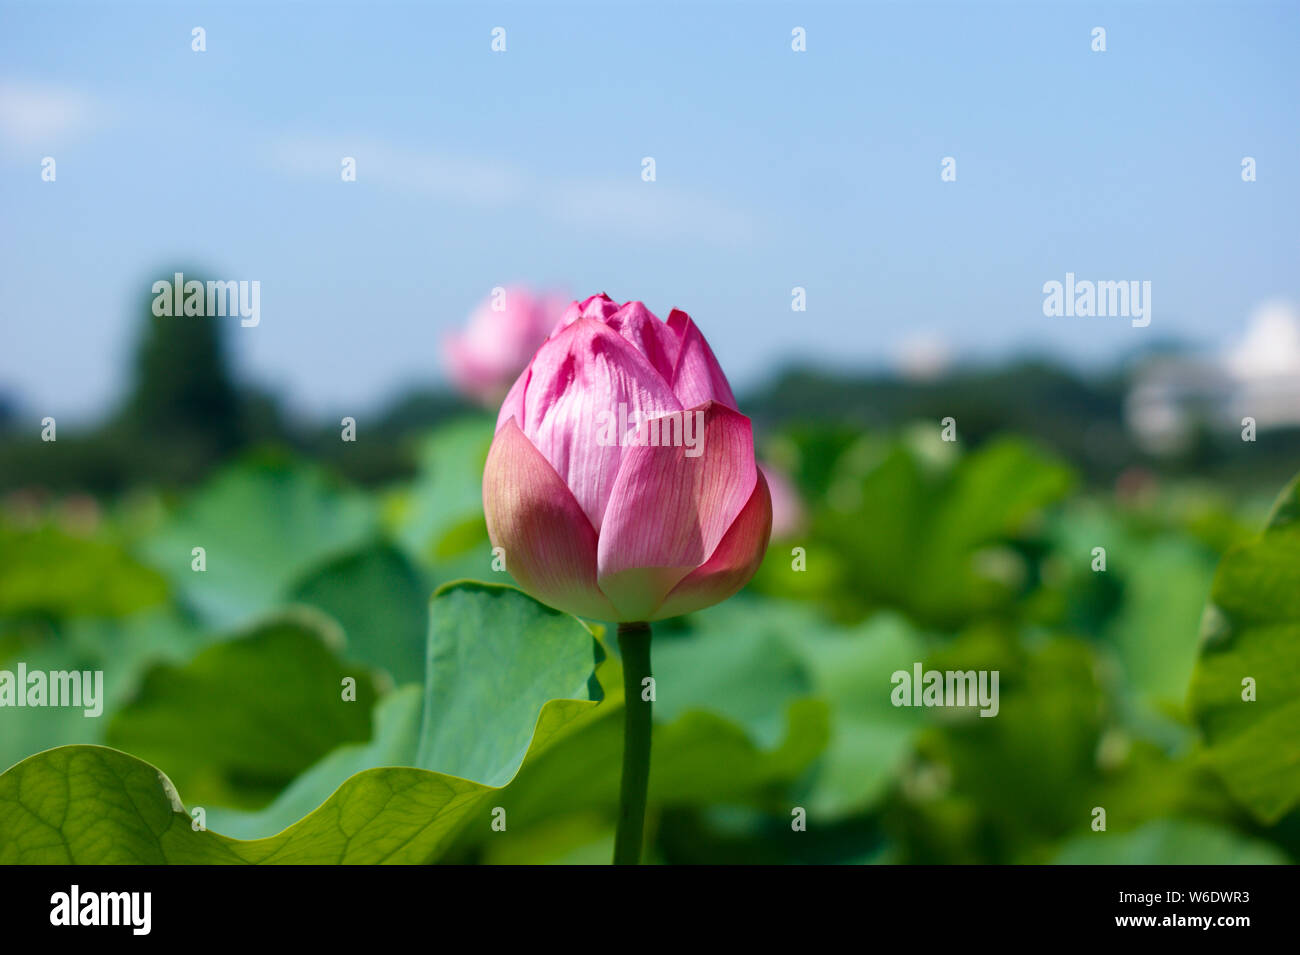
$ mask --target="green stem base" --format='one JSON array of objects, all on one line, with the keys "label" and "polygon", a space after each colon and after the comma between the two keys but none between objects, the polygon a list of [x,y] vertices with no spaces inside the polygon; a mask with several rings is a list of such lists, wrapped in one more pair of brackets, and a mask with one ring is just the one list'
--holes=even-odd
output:
[{"label": "green stem base", "polygon": [[618,825],[616,831],[613,861],[615,865],[639,865],[642,848],[651,752],[652,700],[643,698],[643,681],[651,676],[650,653],[651,629],[648,623],[619,623],[618,638],[622,659],[625,703],[624,744]]}]

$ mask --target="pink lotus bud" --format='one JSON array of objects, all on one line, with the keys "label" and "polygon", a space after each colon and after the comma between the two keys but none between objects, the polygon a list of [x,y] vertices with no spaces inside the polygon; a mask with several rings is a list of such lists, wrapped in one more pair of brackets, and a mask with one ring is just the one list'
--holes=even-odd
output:
[{"label": "pink lotus bud", "polygon": [[619,306],[602,294],[572,305],[504,399],[484,473],[484,506],[491,543],[504,549],[507,568],[524,589],[552,607],[607,621],[650,621],[692,612],[728,598],[749,580],[763,558],[772,523],[768,486],[756,466],[750,419],[739,413],[732,391],[708,344],[687,314],[675,309],[663,323],[638,301]]},{"label": "pink lotus bud", "polygon": [[444,338],[444,362],[456,386],[462,393],[487,406],[495,406],[506,393],[511,383],[523,369],[554,326],[565,306],[563,299],[552,295],[538,295],[522,287],[507,287],[492,295],[474,311],[464,329]]}]

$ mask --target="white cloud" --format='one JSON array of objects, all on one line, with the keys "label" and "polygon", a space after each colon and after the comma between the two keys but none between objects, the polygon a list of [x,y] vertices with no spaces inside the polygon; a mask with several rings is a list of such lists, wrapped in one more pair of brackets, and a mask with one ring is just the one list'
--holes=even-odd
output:
[{"label": "white cloud", "polygon": [[613,180],[570,180],[547,185],[540,199],[540,207],[544,213],[560,222],[587,229],[599,229],[642,238],[665,240],[699,239],[717,245],[742,245],[753,235],[756,225],[751,218],[707,197],[686,194],[660,182],[643,183],[637,174],[631,181]]},{"label": "white cloud", "polygon": [[718,245],[744,245],[757,228],[752,218],[708,197],[687,194],[661,182],[644,183],[635,167],[628,181],[608,179],[563,179],[540,177],[511,162],[404,150],[383,142],[295,137],[273,142],[268,153],[271,165],[289,174],[338,179],[343,156],[356,159],[358,179],[372,180],[408,195],[479,208],[521,208],[566,225],[652,240],[699,240]]},{"label": "white cloud", "polygon": [[272,164],[283,171],[300,175],[339,178],[343,156],[356,159],[358,178],[377,181],[405,193],[443,201],[461,202],[475,206],[499,206],[518,201],[524,193],[526,180],[518,170],[505,163],[478,161],[438,154],[409,152],[377,141],[333,140],[318,138],[285,138],[273,144],[270,151]]},{"label": "white cloud", "polygon": [[68,88],[40,85],[6,80],[0,82],[0,137],[22,147],[51,147],[81,137],[106,125],[109,113],[105,105],[86,93]]}]

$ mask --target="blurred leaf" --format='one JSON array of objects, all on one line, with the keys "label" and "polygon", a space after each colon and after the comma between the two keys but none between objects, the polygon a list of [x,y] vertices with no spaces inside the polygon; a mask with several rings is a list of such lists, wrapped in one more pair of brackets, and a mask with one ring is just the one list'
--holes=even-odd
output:
[{"label": "blurred leaf", "polygon": [[[369,541],[376,527],[375,508],[362,494],[339,487],[316,467],[265,456],[251,458],[224,470],[194,494],[159,533],[144,542],[143,551],[148,560],[171,580],[181,594],[208,623],[221,629],[241,624],[283,602],[289,587],[313,566]],[[206,571],[192,570],[192,548],[205,548]]]},{"label": "blurred leaf", "polygon": [[256,839],[269,837],[286,829],[321,805],[348,779],[356,774],[372,768],[413,764],[419,734],[424,693],[421,686],[411,685],[400,688],[380,699],[374,710],[372,738],[366,743],[346,744],[335,749],[292,782],[271,804],[260,810],[251,811],[214,807],[208,809],[207,828],[238,839]]},{"label": "blurred leaf", "polygon": [[103,539],[74,537],[48,525],[32,530],[18,530],[0,524],[0,615],[43,614],[54,617],[91,616],[119,616],[162,603],[167,597],[167,584],[161,575],[131,559],[121,548]]},{"label": "blurred leaf", "polygon": [[[1088,824],[1100,782],[1097,755],[1104,718],[1104,697],[1095,674],[1095,658],[1088,644],[1064,636],[1023,640],[998,628],[978,628],[932,653],[924,663],[927,670],[989,670],[999,672],[999,708],[996,718],[982,718],[972,709],[935,710],[936,725],[920,747],[924,759],[936,761],[950,776],[936,794],[961,800],[974,815],[971,837],[981,839],[980,856],[986,861],[1011,861],[1034,844],[1053,841]],[[926,797],[912,795],[923,811]]]},{"label": "blurred leaf", "polygon": [[550,865],[604,865],[609,863],[614,846],[614,828],[610,821],[600,814],[590,813],[563,816],[549,823],[514,834],[508,839],[490,839],[485,841],[483,863],[495,865],[545,864]]},{"label": "blurred leaf", "polygon": [[[494,422],[488,418],[473,417],[455,421],[438,428],[425,439],[420,452],[418,476],[404,496],[394,523],[399,540],[412,554],[431,564],[445,562],[479,545],[486,545],[487,538],[482,511],[482,475],[487,453],[494,435]],[[486,548],[481,557],[485,565],[490,558]]]},{"label": "blurred leaf", "polygon": [[[870,802],[905,757],[921,716],[889,705],[890,673],[921,658],[922,647],[903,622],[884,618],[851,632],[829,627],[807,608],[777,601],[738,598],[688,618],[679,631],[666,627],[656,632],[653,656],[657,693],[649,802],[654,809],[736,803],[789,811],[794,804],[806,806],[819,825]],[[514,826],[549,825],[567,813],[603,813],[608,820],[616,810],[622,742],[621,683],[616,659],[601,667],[599,676],[611,698],[565,741],[524,771],[502,798]],[[794,781],[811,776],[811,792],[793,799],[788,790]],[[874,684],[882,688],[877,696],[867,688]]]},{"label": "blurred leaf", "polygon": [[737,597],[690,617],[686,632],[656,631],[653,648],[653,669],[656,686],[655,717],[670,722],[691,709],[705,709],[724,716],[742,726],[760,747],[771,749],[779,744],[785,731],[787,706],[794,700],[812,695],[813,685],[807,664],[791,646],[790,624],[807,616],[802,608]]},{"label": "blurred leaf", "polygon": [[[1065,621],[1075,629],[1102,638],[1114,646],[1125,679],[1136,691],[1141,702],[1183,719],[1187,689],[1198,651],[1197,633],[1203,603],[1213,575],[1213,556],[1203,545],[1183,532],[1175,533],[1164,527],[1143,528],[1121,518],[1120,513],[1091,501],[1070,507],[1053,525],[1054,567],[1060,574],[1069,604]],[[1106,570],[1093,572],[1093,548],[1106,549]]]},{"label": "blurred leaf", "polygon": [[[671,660],[665,669],[654,664],[658,695],[660,682],[666,680],[667,708],[657,706],[648,797],[651,815],[668,807],[733,802],[789,810],[788,787],[827,746],[828,714],[825,702],[789,695],[797,684],[787,683],[782,665],[768,672],[776,678],[772,705],[779,709],[780,732],[771,747],[758,744],[751,732],[727,717],[700,707],[721,707],[763,731],[771,718],[759,700],[691,698],[694,693],[708,694],[708,680],[688,682],[683,678],[689,651],[684,647],[678,660]],[[512,832],[530,838],[535,827],[553,827],[571,815],[614,820],[617,810],[622,748],[622,679],[619,659],[610,657],[599,666],[598,677],[608,696],[602,705],[579,718],[568,735],[540,757],[524,766],[512,784],[497,796],[497,803],[507,810]],[[726,656],[711,636],[702,641],[701,667],[715,666]],[[679,639],[692,640],[689,634],[656,639],[654,656]],[[490,834],[484,829],[465,833],[463,848],[482,841]],[[702,626],[713,627],[726,619],[720,617]],[[750,660],[752,677],[762,673]],[[743,650],[736,659],[745,667]]]},{"label": "blurred leaf", "polygon": [[[236,638],[211,646],[183,665],[160,664],[147,674],[136,697],[111,720],[105,741],[167,769],[200,804],[258,805],[271,798],[300,773],[339,744],[367,739],[376,692],[369,674],[338,660],[341,637],[327,618],[305,610],[269,619]],[[356,701],[343,700],[343,678],[355,679]]]},{"label": "blurred leaf", "polygon": [[[773,807],[789,805],[785,790],[826,746],[828,730],[826,705],[818,700],[799,700],[787,707],[786,730],[779,746],[770,750],[760,749],[742,728],[724,717],[695,709],[670,722],[655,724],[648,799],[652,812],[663,807],[735,802]],[[525,765],[514,782],[497,796],[497,803],[506,809],[512,827],[522,832],[572,813],[598,813],[611,820],[617,811],[622,745],[622,697],[616,702],[609,700],[579,722],[574,730],[536,762]],[[475,841],[489,836],[487,829],[471,834]],[[608,671],[602,670],[602,682],[610,679]]]},{"label": "blurred leaf", "polygon": [[[886,446],[870,441],[845,454],[827,497],[827,507],[815,514],[814,533],[843,556],[837,565],[844,576],[826,600],[856,599],[867,610],[874,606],[899,607],[925,626],[956,627],[974,615],[996,610],[1032,582],[1022,554],[1013,547],[1029,532],[1042,509],[1062,498],[1074,481],[1069,469],[1024,442],[1010,438],[994,442],[950,465],[951,448],[931,438]],[[819,559],[815,546],[809,553],[809,562]]]},{"label": "blurred leaf", "polygon": [[1172,712],[1182,713],[1197,655],[1201,597],[1208,592],[1213,574],[1212,562],[1193,543],[1164,536],[1148,543],[1135,543],[1123,552],[1108,546],[1108,573],[1123,574],[1123,606],[1107,630],[1118,651],[1127,676],[1147,699]]},{"label": "blurred leaf", "polygon": [[345,657],[387,671],[399,684],[423,679],[428,621],[428,591],[420,574],[400,550],[378,541],[334,559],[310,572],[289,591],[288,600],[316,607],[332,616],[342,627],[347,640]]},{"label": "blurred leaf", "polygon": [[[538,750],[601,699],[592,674],[602,652],[588,628],[575,618],[550,610],[515,589],[463,581],[440,589],[431,602],[429,644],[431,674],[430,692],[419,686],[404,687],[382,700],[375,710],[373,735],[368,744],[340,746],[293,782],[271,805],[256,813],[212,809],[208,827],[241,838],[261,838],[281,831],[326,801],[351,775],[379,766],[414,766],[469,778],[488,786],[505,783],[515,774],[529,745]],[[545,724],[538,722],[544,705],[549,715]],[[482,680],[471,693],[477,671]]]},{"label": "blurred leaf", "polygon": [[1287,864],[1284,854],[1266,842],[1242,836],[1223,826],[1175,818],[1150,821],[1137,829],[1125,832],[1093,832],[1079,836],[1064,844],[1052,862],[1064,865],[1246,865]]},{"label": "blurred leaf", "polygon": [[100,710],[99,716],[87,716],[85,707],[0,708],[0,767],[5,768],[33,753],[68,743],[101,743],[108,720],[137,690],[144,673],[152,665],[164,660],[184,661],[204,644],[203,638],[171,611],[152,609],[125,617],[81,619],[64,622],[49,639],[32,646],[16,648],[13,656],[0,658],[0,666],[13,671],[20,659],[29,671],[81,671],[83,682],[102,673],[102,698],[95,703]]},{"label": "blurred leaf", "polygon": [[[1191,706],[1208,743],[1208,757],[1233,796],[1266,822],[1274,822],[1300,802],[1300,483],[1297,479],[1279,497],[1265,532],[1252,541],[1229,550],[1220,563],[1204,618],[1201,655],[1192,681]],[[1246,679],[1253,681],[1255,699],[1244,700]]]},{"label": "blurred leaf", "polygon": [[871,805],[881,794],[909,754],[926,717],[923,709],[893,706],[891,674],[900,669],[910,673],[915,662],[922,661],[925,647],[905,620],[883,614],[852,630],[840,632],[811,629],[790,633],[790,640],[804,652],[812,669],[817,695],[830,703],[831,737],[826,753],[818,762],[806,795],[809,813],[821,821],[833,820]]},{"label": "blurred leaf", "polygon": [[818,864],[878,864],[888,861],[890,849],[874,816],[860,815],[830,824],[824,819],[810,819],[808,829],[798,831],[792,827],[792,808],[786,807],[767,811],[741,806],[706,805],[695,809],[666,811],[658,820],[655,844],[668,864],[743,865]]}]

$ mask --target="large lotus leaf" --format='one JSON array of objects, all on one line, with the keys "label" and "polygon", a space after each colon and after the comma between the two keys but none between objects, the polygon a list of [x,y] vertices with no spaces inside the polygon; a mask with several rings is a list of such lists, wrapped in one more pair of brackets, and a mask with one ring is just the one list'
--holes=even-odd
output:
[{"label": "large lotus leaf", "polygon": [[[786,730],[779,746],[768,751],[759,747],[742,727],[722,716],[698,710],[688,712],[670,722],[655,724],[648,799],[654,809],[736,801],[789,812],[788,787],[826,747],[828,732],[827,709],[822,701],[806,699],[792,702],[786,712]],[[593,813],[612,819],[617,806],[622,745],[622,701],[609,700],[534,763],[527,764],[512,785],[502,792],[499,804],[506,809],[512,825],[525,830],[563,815]],[[499,834],[483,831],[482,839],[496,839]]]},{"label": "large lotus leaf", "polygon": [[[360,493],[339,487],[317,468],[269,457],[255,457],[230,466],[198,490],[160,530],[141,545],[144,556],[170,580],[182,596],[208,624],[220,628],[241,625],[285,600],[289,587],[312,568],[371,539],[377,528],[377,515],[370,501]],[[192,552],[195,547],[204,547],[205,570],[194,570]]]},{"label": "large lotus leaf", "polygon": [[0,658],[0,666],[13,672],[20,660],[29,672],[79,672],[93,689],[102,678],[102,695],[89,710],[85,707],[0,707],[0,767],[7,767],[30,755],[62,744],[102,742],[110,718],[136,693],[148,668],[162,661],[181,662],[202,647],[205,639],[170,609],[153,609],[119,618],[84,618],[62,622],[49,639],[13,647],[13,654]]},{"label": "large lotus leaf", "polygon": [[[477,814],[483,827],[491,826],[490,797],[498,791],[475,782],[415,768],[374,768],[349,777],[324,804],[284,831],[265,839],[239,841],[196,826],[170,780],[157,768],[130,755],[104,747],[77,744],[50,750],[24,760],[0,776],[0,864],[332,864],[423,863],[432,861],[461,827]],[[538,722],[538,740],[558,733],[567,717],[548,704]]]},{"label": "large lotus leaf", "polygon": [[[686,705],[687,684],[683,683],[671,707],[656,714],[648,798],[652,814],[665,808],[721,802],[743,803],[789,812],[788,788],[826,748],[829,732],[827,706],[823,701],[795,695],[778,701],[782,730],[774,746],[760,745],[751,729],[753,709],[741,706],[739,713],[746,725],[707,709],[707,698]],[[617,813],[623,725],[620,661],[611,657],[602,664],[597,674],[608,695],[602,706],[583,715],[554,747],[526,765],[498,800],[509,816],[512,831],[525,840],[536,838],[542,829],[566,825],[580,816],[597,828]],[[488,842],[490,855],[504,850],[503,835],[485,831],[468,833],[463,843]],[[675,664],[656,677],[656,693],[664,677],[673,685]],[[505,853],[504,858],[516,858],[523,847]]]},{"label": "large lotus leaf", "polygon": [[372,738],[368,742],[348,744],[335,749],[292,782],[271,804],[260,810],[250,811],[216,807],[208,810],[207,824],[210,829],[238,839],[256,839],[269,837],[286,829],[318,808],[349,778],[366,770],[378,767],[409,765],[413,763],[421,724],[424,691],[416,684],[398,689],[382,698],[374,709]]},{"label": "large lotus leaf", "polygon": [[162,603],[167,597],[167,582],[159,573],[136,562],[122,549],[108,540],[72,536],[52,526],[21,530],[0,526],[0,615],[42,614],[53,617],[126,615]]},{"label": "large lotus leaf", "polygon": [[550,699],[600,700],[602,693],[593,671],[603,655],[598,643],[575,617],[545,607],[514,588],[466,581],[440,588],[430,614],[425,707],[416,764],[499,787],[515,774],[530,743],[537,711]]},{"label": "large lotus leaf", "polygon": [[1300,802],[1300,479],[1281,494],[1265,531],[1256,539],[1227,551],[1217,572],[1203,622],[1202,647],[1190,690],[1191,708],[1206,738],[1208,758],[1233,796],[1263,821],[1274,822]]},{"label": "large lotus leaf", "polygon": [[[449,756],[463,769],[506,781],[524,764],[555,743],[594,706],[598,687],[591,678],[601,653],[591,631],[578,619],[554,612],[514,589],[466,582],[444,588],[434,600],[431,650],[432,664],[448,669],[489,664],[506,673],[516,670],[516,682],[500,677],[501,696],[493,709],[456,697],[466,708],[436,700],[421,720],[420,736],[413,735],[415,687],[397,694],[381,711],[379,728],[370,744],[326,757],[262,816],[244,816],[245,829],[255,830],[294,801],[299,808],[314,804],[316,791],[325,794],[322,804],[286,829],[266,838],[239,841],[192,824],[171,781],[156,767],[116,750],[92,746],[67,746],[30,757],[0,777],[0,862],[157,863],[416,863],[434,860],[460,830],[475,820],[489,832],[502,790],[477,781],[407,765],[354,770],[370,760],[399,760],[416,749]],[[546,666],[541,677],[520,665],[530,642],[546,644],[553,659],[571,664]],[[461,747],[435,741],[440,733],[468,734],[500,740]],[[513,636],[486,641],[480,628],[488,618]],[[549,699],[555,692],[582,693],[580,699]],[[512,722],[525,716],[528,722],[522,733]],[[517,749],[522,734],[526,750]]]},{"label": "large lotus leaf", "polygon": [[[924,657],[920,639],[898,618],[882,617],[852,630],[830,626],[806,608],[778,601],[737,599],[656,634],[654,649],[657,702],[649,797],[652,810],[723,804],[746,805],[787,817],[796,805],[808,810],[810,823],[823,826],[873,802],[904,760],[925,717],[916,710],[898,710],[889,704],[890,674]],[[525,768],[501,799],[513,823],[541,841],[548,830],[568,833],[570,822],[584,832],[599,828],[592,820],[611,819],[617,804],[622,725],[620,678],[617,660],[609,660],[598,673],[610,699],[555,748]],[[481,836],[491,857],[519,858],[523,850],[510,850],[493,834]],[[735,668],[733,673],[711,673],[722,666]]]},{"label": "large lotus leaf", "polygon": [[308,767],[342,743],[367,740],[376,691],[368,670],[344,664],[338,656],[343,640],[331,620],[304,608],[276,615],[235,638],[212,645],[183,665],[161,664],[147,673],[135,698],[115,715],[107,730],[105,742],[161,766],[197,802],[256,806],[269,800]]},{"label": "large lotus leaf", "polygon": [[425,649],[428,624],[428,588],[419,572],[402,552],[387,543],[372,543],[334,559],[312,570],[292,587],[288,598],[294,602],[310,605],[325,611],[340,624],[347,639],[345,657],[386,671],[398,684],[422,680],[425,666]]},{"label": "large lotus leaf", "polygon": [[[587,627],[573,617],[550,610],[513,588],[461,581],[440,589],[430,604],[428,689],[410,685],[387,696],[375,710],[373,738],[366,744],[340,747],[292,783],[268,808],[252,813],[212,810],[210,827],[243,838],[265,837],[280,831],[325,801],[347,778],[365,769],[387,766],[416,766],[500,786],[515,775],[529,746],[541,747],[549,727],[564,728],[602,697],[593,673],[603,653]],[[538,714],[550,700],[551,723],[538,725]]]}]

